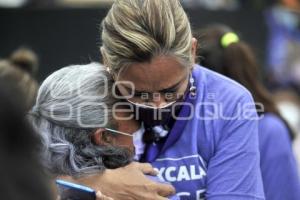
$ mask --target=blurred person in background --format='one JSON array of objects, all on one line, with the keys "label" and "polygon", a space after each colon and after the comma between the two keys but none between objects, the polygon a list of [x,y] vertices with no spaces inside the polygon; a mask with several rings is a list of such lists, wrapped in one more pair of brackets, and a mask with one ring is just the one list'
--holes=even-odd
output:
[{"label": "blurred person in background", "polygon": [[[254,54],[247,43],[240,41],[238,36],[228,27],[220,25],[215,25],[198,32],[201,43],[198,53],[200,60],[200,64],[208,68],[226,76],[238,82],[247,88],[253,95],[254,99],[257,104],[257,112],[262,117],[259,122],[259,136],[261,159],[261,167],[265,194],[267,200],[300,200],[300,185],[296,162],[292,150],[292,140],[294,136],[292,130],[285,120],[281,116],[271,95],[259,80],[259,69]],[[264,107],[259,106],[260,104]]]},{"label": "blurred person in background", "polygon": [[283,89],[293,89],[300,94],[300,60],[299,56],[300,52],[300,0],[277,0],[272,7],[269,8],[265,13],[266,18],[266,22],[268,26],[268,41],[267,62],[268,82],[269,86],[272,90]]},{"label": "blurred person in background", "polygon": [[5,59],[0,59],[0,78],[4,80],[10,81],[14,84],[11,86],[17,87],[20,91],[20,92],[24,99],[23,100],[27,110],[30,110],[33,105],[35,101],[38,88],[38,84],[34,77],[38,69],[38,59],[36,54],[32,51],[25,48],[21,48],[12,53],[12,54],[9,58]]},{"label": "blurred person in background", "polygon": [[1,79],[0,77],[0,164],[0,170],[1,184],[0,182],[1,199],[10,200],[53,200],[49,186],[48,176],[44,172],[40,163],[38,155],[35,153],[41,150],[41,139],[33,130],[29,123],[24,119],[27,111],[27,105],[24,105],[24,98],[23,94],[19,89],[19,87],[14,87],[15,82]]},{"label": "blurred person in background", "polygon": [[[1,199],[10,200],[57,200],[54,194],[54,190],[51,186],[50,176],[44,171],[38,152],[43,150],[42,139],[39,134],[36,133],[25,117],[28,112],[23,100],[25,98],[19,88],[14,86],[14,82],[0,78],[0,164],[0,173],[1,181],[0,185]],[[97,193],[97,200],[111,200],[100,193]]]},{"label": "blurred person in background", "polygon": [[181,0],[182,4],[187,7],[193,7],[197,6],[201,7],[205,9],[212,10],[227,10],[231,11],[236,10],[239,8],[240,8],[240,4],[239,0]]},{"label": "blurred person in background", "polygon": [[295,91],[291,89],[287,90],[288,89],[283,89],[281,90],[277,90],[273,93],[274,95],[274,99],[276,102],[279,111],[282,115],[288,122],[291,126],[294,131],[295,129],[296,136],[294,142],[293,140],[293,145],[296,158],[298,162],[298,171],[300,171],[300,132],[299,134],[300,128],[300,103],[299,96]]},{"label": "blurred person in background", "polygon": [[297,135],[295,139],[294,146],[295,151],[299,165],[300,170],[300,115],[300,100],[299,96],[300,92],[300,17],[300,0],[278,0],[273,2],[273,6],[268,9],[265,14],[268,27],[268,46],[267,69],[268,74],[267,81],[269,88],[272,90],[280,112],[294,129]]},{"label": "blurred person in background", "polygon": [[[138,159],[141,146],[136,146],[137,138],[142,137],[144,130],[140,123],[130,118],[131,113],[123,110],[126,108],[112,107],[118,101],[112,95],[112,79],[105,67],[96,63],[92,63],[85,65],[76,65],[63,68],[53,73],[44,81],[39,90],[37,100],[35,105],[30,113],[30,119],[36,129],[44,138],[44,150],[42,155],[44,164],[55,177],[60,176],[64,179],[87,185],[106,194],[110,194],[117,191],[121,193],[116,199],[129,199],[134,197],[134,199],[165,199],[156,190],[174,192],[171,186],[153,182],[144,178],[142,173],[134,169],[134,167],[146,168],[148,173],[154,173],[151,166],[144,164],[131,163],[134,155]],[[128,186],[125,191],[119,191],[116,185],[107,184],[105,176],[113,182],[116,176],[123,179],[118,185],[125,184]],[[146,185],[153,187],[148,192],[143,190]],[[110,169],[121,168],[116,171]],[[135,184],[130,189],[131,184]]]},{"label": "blurred person in background", "polygon": [[1,7],[6,8],[18,8],[24,6],[27,2],[27,0],[0,0],[0,9]]}]

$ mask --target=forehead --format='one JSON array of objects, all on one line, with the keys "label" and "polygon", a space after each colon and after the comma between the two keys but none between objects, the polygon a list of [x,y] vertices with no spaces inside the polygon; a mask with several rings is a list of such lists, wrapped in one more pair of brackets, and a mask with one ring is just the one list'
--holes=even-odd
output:
[{"label": "forehead", "polygon": [[117,80],[120,81],[128,81],[132,82],[135,86],[137,90],[154,91],[152,92],[158,91],[162,89],[167,88],[175,84],[185,76],[188,70],[186,66],[179,62],[176,58],[167,56],[161,56],[153,59],[149,62],[141,63],[136,63],[131,65],[121,73]]}]

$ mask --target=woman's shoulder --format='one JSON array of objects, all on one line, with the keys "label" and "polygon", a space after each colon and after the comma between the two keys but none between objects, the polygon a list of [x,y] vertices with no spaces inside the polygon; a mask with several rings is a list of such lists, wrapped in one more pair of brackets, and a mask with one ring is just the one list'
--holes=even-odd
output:
[{"label": "woman's shoulder", "polygon": [[223,99],[227,100],[226,99],[230,100],[230,102],[232,102],[241,98],[245,98],[245,97],[251,100],[252,100],[252,96],[250,92],[243,86],[237,82],[223,75],[206,68],[198,65],[195,66],[195,71],[197,71],[198,81],[197,85],[201,87],[205,87],[206,93],[209,97],[214,96],[217,100]]},{"label": "woman's shoulder", "polygon": [[221,123],[223,124],[233,120],[227,120],[230,119],[257,119],[257,115],[255,109],[255,104],[252,96],[250,92],[244,87],[238,83],[222,75],[200,66],[196,66],[194,71],[196,71],[198,76],[196,79],[197,81],[197,93],[199,94],[197,102],[203,104],[203,109],[212,112],[218,116],[218,120],[214,123]]},{"label": "woman's shoulder", "polygon": [[[275,135],[275,133],[284,132],[288,134],[288,128],[285,123],[278,115],[271,113],[264,113],[261,117],[261,118],[259,122],[259,127],[261,130],[262,131],[267,131],[271,132],[271,134]],[[278,135],[279,137],[279,134]]]},{"label": "woman's shoulder", "polygon": [[263,148],[272,147],[272,151],[275,155],[276,149],[280,150],[281,155],[282,154],[286,152],[290,152],[292,147],[291,146],[291,140],[289,137],[289,131],[286,125],[282,119],[278,116],[276,114],[270,113],[265,113],[262,117],[259,122],[259,137],[260,147]]}]

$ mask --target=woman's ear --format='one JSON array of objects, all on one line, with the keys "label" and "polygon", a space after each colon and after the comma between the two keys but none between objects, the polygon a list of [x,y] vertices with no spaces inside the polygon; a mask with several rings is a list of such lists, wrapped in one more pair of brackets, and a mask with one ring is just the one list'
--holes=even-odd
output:
[{"label": "woman's ear", "polygon": [[111,134],[107,133],[105,129],[104,128],[100,128],[96,130],[93,134],[91,139],[94,144],[99,145],[114,145],[114,138]]},{"label": "woman's ear", "polygon": [[100,47],[101,55],[102,55],[102,59],[104,66],[107,66],[108,62],[107,64],[107,60],[105,52],[104,47]]},{"label": "woman's ear", "polygon": [[107,57],[105,52],[104,47],[101,47],[100,49],[102,57],[103,64],[106,68],[109,73],[111,73],[110,69],[108,65]]},{"label": "woman's ear", "polygon": [[102,57],[103,64],[106,68],[106,69],[112,76],[115,81],[115,76],[111,71],[108,65],[107,57],[105,52],[104,47],[101,47],[100,49]]},{"label": "woman's ear", "polygon": [[192,40],[192,50],[193,64],[197,63],[196,62],[197,54],[198,43],[197,39],[193,37]]}]

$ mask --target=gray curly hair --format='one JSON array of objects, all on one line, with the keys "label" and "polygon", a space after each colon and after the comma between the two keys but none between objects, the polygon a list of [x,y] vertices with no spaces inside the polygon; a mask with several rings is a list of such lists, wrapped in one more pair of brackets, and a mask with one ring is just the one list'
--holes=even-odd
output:
[{"label": "gray curly hair", "polygon": [[56,175],[64,175],[79,176],[101,171],[107,168],[116,168],[128,164],[131,160],[130,154],[128,150],[120,147],[112,146],[99,146],[94,144],[91,140],[91,135],[98,127],[107,127],[109,123],[114,121],[112,117],[112,107],[116,100],[111,94],[112,84],[112,79],[104,66],[95,63],[84,65],[76,65],[63,68],[55,72],[46,79],[41,86],[38,92],[36,103],[29,115],[29,118],[35,128],[43,137],[44,149],[42,155],[45,166],[52,173]]}]

